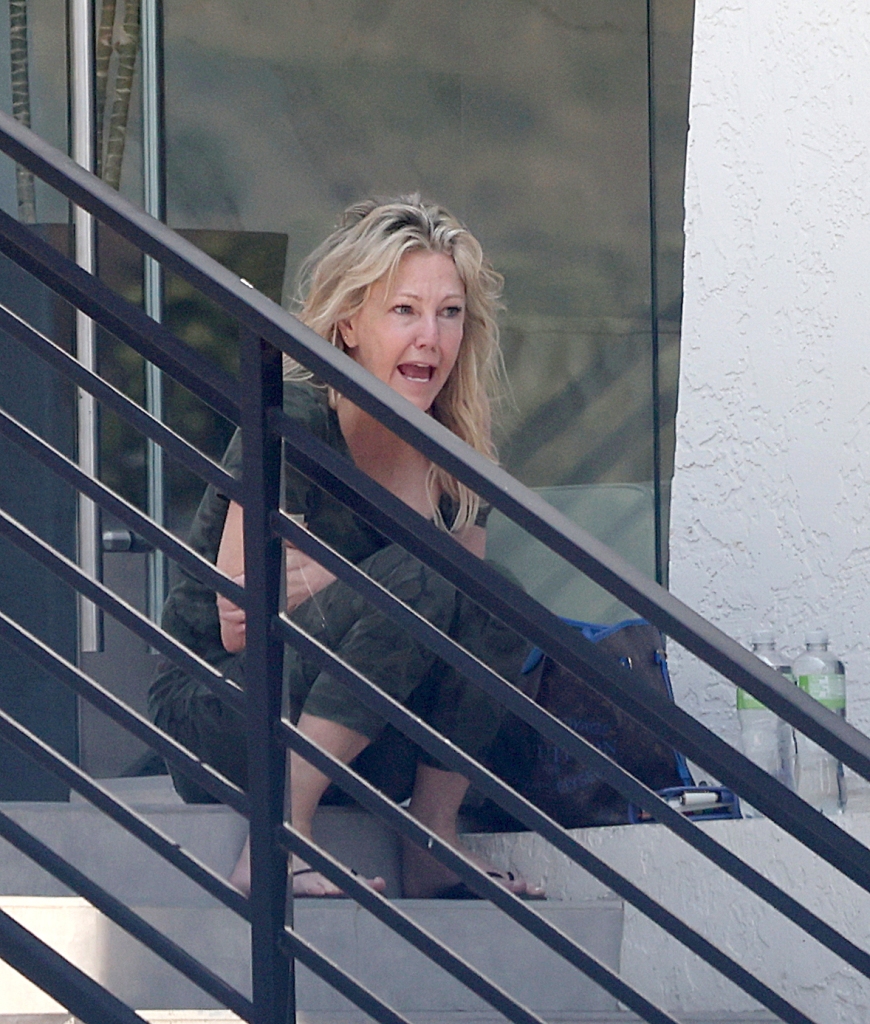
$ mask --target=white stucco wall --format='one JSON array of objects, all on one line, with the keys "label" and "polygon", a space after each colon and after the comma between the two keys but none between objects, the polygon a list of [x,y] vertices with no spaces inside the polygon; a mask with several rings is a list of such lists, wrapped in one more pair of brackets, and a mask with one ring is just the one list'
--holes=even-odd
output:
[{"label": "white stucco wall", "polygon": [[[824,625],[847,667],[849,720],[870,731],[870,213],[870,7],[855,0],[820,5],[814,0],[697,0],[687,169],[685,291],[675,473],[671,525],[671,590],[731,635],[743,641],[757,625],[774,626],[782,645],[797,650],[807,627]],[[731,741],[737,737],[733,687],[676,653],[673,662],[677,700]]]}]

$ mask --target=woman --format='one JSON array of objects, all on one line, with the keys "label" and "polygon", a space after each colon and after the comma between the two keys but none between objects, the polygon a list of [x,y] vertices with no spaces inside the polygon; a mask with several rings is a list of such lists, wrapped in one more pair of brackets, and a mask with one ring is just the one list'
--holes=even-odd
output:
[{"label": "woman", "polygon": [[[413,196],[394,201],[368,201],[349,208],[340,227],[315,251],[303,267],[299,318],[420,409],[427,412],[479,451],[492,458],[489,396],[498,377],[499,361],[495,315],[501,283],[472,235],[447,211]],[[501,714],[494,703],[297,548],[286,552],[286,601],[294,621],[472,755],[480,756],[494,737]],[[480,558],[485,554],[485,514],[476,495],[342,396],[314,386],[297,366],[290,366],[284,409],[411,507]],[[371,529],[287,465],[286,510],[304,516],[307,527],[504,676],[516,678],[525,652],[525,643],[463,596],[433,571]],[[331,677],[287,648],[285,673],[292,713],[300,730],[345,763],[351,762],[375,781],[408,754],[408,744]],[[156,721],[231,778],[245,781],[243,731],[231,757],[226,754],[228,732],[239,728],[230,712],[206,692],[191,693],[175,669],[166,670],[151,689]],[[456,818],[469,781],[416,752],[409,767],[410,813],[452,846],[461,849]],[[192,535],[223,572],[242,583],[244,578],[241,508],[209,490],[197,515]],[[234,679],[243,675],[245,623],[243,610],[218,597],[220,650],[216,644],[214,604],[208,624],[210,648],[194,647]],[[415,897],[466,895],[456,876],[410,842],[403,856],[403,894]],[[290,793],[293,826],[310,839],[313,816],[330,780],[296,754],[291,754]],[[185,579],[169,598],[165,626],[188,643],[192,632],[202,634],[206,605],[190,598],[196,582]],[[293,892],[299,896],[338,896],[338,888],[299,859],[293,858]],[[517,894],[537,896],[540,890],[473,857],[491,876]],[[243,890],[249,885],[246,850],[231,878]],[[227,468],[238,471],[238,436],[227,452]],[[197,796],[180,776],[175,783],[187,800]],[[385,783],[381,787],[397,800],[404,797],[400,786]],[[382,891],[382,878],[368,882]]]}]

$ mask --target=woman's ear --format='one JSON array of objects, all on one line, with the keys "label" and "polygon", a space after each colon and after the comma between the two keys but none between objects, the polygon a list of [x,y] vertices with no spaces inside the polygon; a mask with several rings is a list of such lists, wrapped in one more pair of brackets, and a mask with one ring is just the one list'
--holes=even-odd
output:
[{"label": "woman's ear", "polygon": [[340,321],[337,325],[338,334],[346,350],[350,350],[358,346],[355,337],[354,326],[351,319]]}]

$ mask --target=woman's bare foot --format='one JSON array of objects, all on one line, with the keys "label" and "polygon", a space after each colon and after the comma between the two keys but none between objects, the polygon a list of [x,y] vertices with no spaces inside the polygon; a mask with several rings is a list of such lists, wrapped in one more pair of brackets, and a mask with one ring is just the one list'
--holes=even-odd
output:
[{"label": "woman's bare foot", "polygon": [[[294,867],[291,874],[292,890],[294,897],[337,898],[346,897],[346,893],[314,868],[294,859]],[[386,887],[386,882],[380,875],[370,879],[360,879],[376,892],[383,893]]]},{"label": "woman's bare foot", "polygon": [[[299,897],[343,897],[345,893],[317,871],[294,856],[290,879],[293,895]],[[228,880],[236,888],[246,896],[250,895],[250,867],[249,844],[247,840],[238,861]],[[380,875],[370,879],[363,879],[376,892],[384,893],[387,884]]]},{"label": "woman's bare foot", "polygon": [[[414,788],[408,810],[412,816],[510,892],[528,898],[542,899],[546,897],[542,887],[530,885],[523,877],[511,871],[503,871],[468,849],[461,843],[457,829],[458,812],[469,784],[467,779],[460,774],[421,763],[417,765]],[[403,842],[403,894],[409,898],[476,898],[476,894],[461,882],[457,875],[444,866],[429,853],[406,838]]]},{"label": "woman's bare foot", "polygon": [[[428,852],[409,840],[404,840],[402,862],[403,894],[406,898],[476,898],[476,894],[460,880],[458,876],[447,868]],[[500,869],[457,842],[450,842],[451,846],[461,853],[492,879],[513,894],[532,899],[545,899],[545,892],[542,887],[533,885],[516,872]]]}]

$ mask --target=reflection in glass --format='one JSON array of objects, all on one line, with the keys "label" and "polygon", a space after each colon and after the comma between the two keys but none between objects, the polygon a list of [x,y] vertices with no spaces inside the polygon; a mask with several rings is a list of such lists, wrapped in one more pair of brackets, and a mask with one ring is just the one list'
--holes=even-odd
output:
[{"label": "reflection in glass", "polygon": [[[263,0],[240,7],[222,0],[205,23],[198,4],[175,2],[167,11],[169,218],[174,225],[277,230],[288,235],[288,284],[300,259],[327,232],[343,205],[364,195],[418,190],[450,205],[472,224],[506,278],[504,346],[513,396],[503,410],[502,458],[507,467],[530,485],[652,480],[652,444],[646,7],[635,3],[410,0],[394,3],[322,0],[292,6]],[[661,231],[662,311],[671,319],[679,309],[680,220],[670,215],[679,205],[686,102],[677,92],[685,83],[673,65],[691,30],[691,3],[673,1],[656,5],[664,90],[657,107],[661,187],[673,195]],[[675,375],[670,355],[663,371]]]}]

